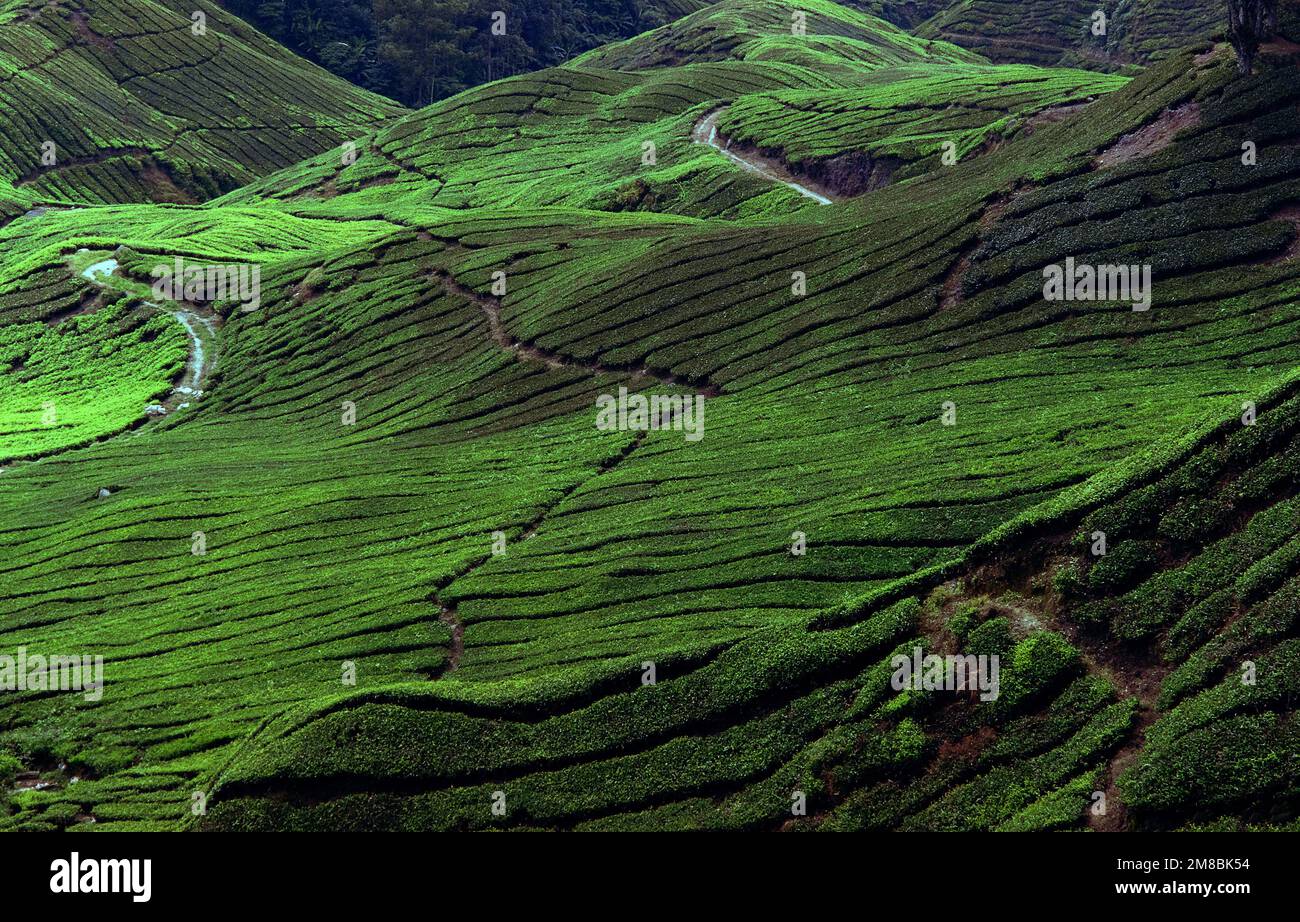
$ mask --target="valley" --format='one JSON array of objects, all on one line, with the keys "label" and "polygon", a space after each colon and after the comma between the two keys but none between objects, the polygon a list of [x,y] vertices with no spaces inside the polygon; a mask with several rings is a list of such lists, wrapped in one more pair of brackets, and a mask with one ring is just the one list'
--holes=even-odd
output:
[{"label": "valley", "polygon": [[[301,60],[220,6],[156,0],[4,1],[0,14],[0,651],[102,656],[102,697],[15,690],[0,695],[0,830],[824,830],[1007,831],[1296,830],[1300,786],[1296,617],[1300,610],[1300,223],[1300,5],[1280,0],[1277,34],[1243,75],[1218,19],[1177,0],[1141,0],[1089,45],[1090,4],[694,1],[640,34],[410,109]],[[898,658],[998,664],[995,694],[892,680]],[[198,288],[170,301],[153,294],[161,268],[183,264],[241,271],[256,293]],[[1110,299],[1073,287],[1082,269],[1103,271]],[[1059,268],[1062,297],[1044,296],[1049,267]]]}]

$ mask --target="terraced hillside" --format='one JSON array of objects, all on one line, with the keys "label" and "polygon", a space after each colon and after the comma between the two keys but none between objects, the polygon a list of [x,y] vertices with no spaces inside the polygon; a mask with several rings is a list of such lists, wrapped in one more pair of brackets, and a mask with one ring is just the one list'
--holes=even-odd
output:
[{"label": "terraced hillside", "polygon": [[949,0],[850,0],[843,4],[911,30],[946,9]]},{"label": "terraced hillside", "polygon": [[952,160],[981,152],[1021,130],[1031,130],[1043,119],[1056,118],[1126,84],[1127,80],[1079,70],[1017,66],[972,66],[937,69],[927,65],[910,65],[878,71],[864,87],[835,90],[803,90],[748,96],[723,114],[717,125],[733,142],[760,149],[800,172],[820,177],[828,184],[855,195],[873,186],[931,172],[942,166],[946,145]]},{"label": "terraced hillside", "polygon": [[[1196,2],[1192,0],[1140,0],[1106,5],[1087,0],[955,0],[915,28],[918,35],[950,41],[980,53],[999,63],[1063,64],[1118,68],[1164,59],[1179,50],[1220,33],[1226,21],[1223,4]],[[1094,28],[1094,16],[1099,10],[1106,15],[1104,32]]]},{"label": "terraced hillside", "polygon": [[0,121],[5,133],[0,149],[0,217],[12,217],[34,203],[195,202],[205,200],[350,139],[367,126],[400,113],[401,107],[359,89],[293,56],[214,4],[147,0],[7,1],[0,5]]},{"label": "terraced hillside", "polygon": [[[467,700],[430,690],[387,689],[294,711],[269,724],[227,772],[212,826],[483,828],[506,824],[481,809],[501,789],[514,804],[509,823],[586,829],[777,828],[948,830],[1032,830],[1183,826],[1224,829],[1294,823],[1300,738],[1295,708],[1300,535],[1295,506],[1300,390],[1292,380],[1261,398],[1257,423],[1247,429],[1234,419],[1205,425],[1004,525],[959,557],[808,622],[764,629],[695,662],[676,664],[670,681],[575,698],[558,695],[543,708]],[[890,689],[890,653],[914,649],[1003,657],[1002,693],[994,702]],[[1119,540],[1104,558],[1088,551],[1102,527]],[[791,818],[790,793],[806,793],[809,815]]]},{"label": "terraced hillside", "polygon": [[787,64],[807,64],[848,75],[853,70],[844,63],[857,62],[878,66],[903,63],[931,53],[953,61],[973,61],[979,58],[950,45],[921,40],[881,19],[826,0],[815,0],[797,5],[765,4],[750,0],[723,0],[657,29],[625,41],[592,50],[574,60],[574,66],[632,70],[718,60],[775,61]]},{"label": "terraced hillside", "polygon": [[[904,32],[829,2],[805,4],[807,36],[794,37],[781,10],[753,0],[729,0],[624,43],[589,53],[569,66],[491,85],[422,110],[379,132],[367,143],[373,154],[344,167],[332,153],[231,194],[229,202],[351,195],[356,207],[390,214],[395,204],[438,205],[456,209],[494,205],[574,206],[601,210],[670,212],[697,217],[739,217],[781,213],[800,202],[797,194],[762,177],[746,176],[702,142],[701,127],[714,124],[737,145],[751,144],[802,175],[853,195],[871,184],[874,165],[921,161],[913,173],[937,167],[944,141],[952,141],[961,157],[1021,128],[1035,115],[1052,113],[1123,86],[1127,79],[1081,71],[991,66],[948,44],[917,42]],[[646,145],[653,145],[654,164],[645,164]],[[659,61],[693,62],[659,67]]]},{"label": "terraced hillside", "polygon": [[[0,370],[21,389],[0,433],[0,650],[104,656],[103,696],[29,689],[0,697],[0,737],[14,781],[0,829],[494,828],[997,829],[1295,828],[1297,484],[1300,139],[1296,4],[1248,78],[1225,45],[1194,43],[1131,78],[1003,66],[829,2],[809,2],[805,36],[767,2],[726,0],[676,23],[549,71],[491,84],[377,126],[359,138],[355,163],[324,152],[201,206],[122,204],[50,211],[0,228]],[[217,359],[199,398],[158,418],[129,408],[176,385],[188,345],[140,292],[156,262],[177,256],[260,268],[261,306],[249,312],[225,302],[181,305],[212,321]],[[892,653],[999,656],[1002,692],[994,699],[891,687]],[[1043,299],[1043,267],[1066,261],[1151,265],[1151,305]],[[597,400],[620,392],[703,399],[702,433],[598,429]],[[907,160],[883,185],[836,191],[828,206],[800,191],[809,158],[849,152]],[[44,425],[40,396],[75,428]]]}]

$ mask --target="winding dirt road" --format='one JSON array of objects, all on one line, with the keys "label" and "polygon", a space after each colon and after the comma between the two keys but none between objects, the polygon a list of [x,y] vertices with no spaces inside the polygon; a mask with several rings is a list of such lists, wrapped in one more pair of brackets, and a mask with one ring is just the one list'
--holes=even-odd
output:
[{"label": "winding dirt road", "polygon": [[778,182],[823,205],[830,205],[835,202],[830,197],[795,180],[789,170],[776,160],[762,156],[752,151],[731,150],[731,141],[720,135],[717,126],[718,119],[727,107],[721,107],[708,113],[698,121],[692,131],[693,142],[710,146],[744,169],[774,182]]},{"label": "winding dirt road", "polygon": [[[204,344],[205,337],[215,341],[216,331],[209,319],[191,311],[174,309],[146,300],[145,305],[167,312],[176,319],[187,332],[191,345],[185,378],[173,391],[183,398],[196,395],[215,364]],[[117,259],[109,258],[95,263],[83,270],[82,276],[102,287],[108,287],[100,280],[112,276],[118,267]]]}]

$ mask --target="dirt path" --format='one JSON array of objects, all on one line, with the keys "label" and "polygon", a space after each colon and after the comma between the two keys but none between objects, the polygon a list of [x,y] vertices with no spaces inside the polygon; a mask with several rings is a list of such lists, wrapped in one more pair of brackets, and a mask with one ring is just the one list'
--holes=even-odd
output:
[{"label": "dirt path", "polygon": [[1123,136],[1095,157],[1093,161],[1093,169],[1103,169],[1137,159],[1151,156],[1168,147],[1179,133],[1200,124],[1201,116],[1199,103],[1192,101],[1163,111],[1151,122]]},{"label": "dirt path", "polygon": [[697,122],[692,131],[692,142],[708,145],[748,171],[755,173],[769,180],[783,184],[823,205],[831,205],[835,201],[825,194],[797,181],[786,166],[774,159],[765,157],[751,150],[732,149],[732,142],[720,134],[717,127],[718,118],[727,108],[722,107],[707,114]]},{"label": "dirt path", "polygon": [[[167,400],[171,405],[168,409],[173,409],[187,398],[199,395],[203,384],[215,366],[215,349],[205,348],[205,342],[215,343],[216,331],[211,320],[193,311],[185,309],[174,309],[155,302],[145,301],[145,305],[170,313],[186,331],[190,340],[190,350],[185,376],[180,384],[173,389],[173,396]],[[118,261],[112,257],[92,264],[81,273],[83,277],[102,287],[108,287],[100,280],[112,276],[118,269]]]},{"label": "dirt path", "polygon": [[1285,206],[1271,216],[1268,220],[1277,221],[1281,220],[1290,222],[1295,229],[1295,236],[1290,245],[1281,253],[1265,261],[1265,265],[1278,265],[1300,257],[1300,204],[1290,204]]},{"label": "dirt path", "polygon": [[697,379],[642,365],[614,365],[582,359],[557,352],[517,338],[506,330],[501,319],[501,303],[498,298],[480,293],[462,284],[445,271],[435,271],[432,276],[449,292],[472,301],[482,309],[488,322],[490,335],[497,345],[514,353],[519,360],[542,363],[551,368],[579,369],[595,374],[627,374],[636,379],[695,390],[707,398],[721,396],[723,389],[706,378]]},{"label": "dirt path", "polygon": [[[456,604],[442,600],[442,593],[453,583],[474,573],[493,559],[493,554],[486,554],[475,559],[441,582],[429,597],[429,601],[439,609],[438,620],[451,631],[447,663],[441,672],[432,678],[437,679],[456,671],[459,667],[465,650],[464,636],[465,626],[458,613]],[[617,453],[603,460],[592,473],[565,488],[530,521],[513,541],[516,545],[534,536],[552,512],[581,487],[614,469],[634,453],[645,440],[647,433],[641,430]]]},{"label": "dirt path", "polygon": [[1105,832],[1124,831],[1129,828],[1128,810],[1116,781],[1141,755],[1145,746],[1147,729],[1160,718],[1157,704],[1162,686],[1172,667],[1124,649],[1122,644],[1113,640],[1089,637],[1074,623],[1043,607],[1034,613],[1039,624],[1058,633],[1079,651],[1081,661],[1088,674],[1104,679],[1116,692],[1117,700],[1134,699],[1137,703],[1133,723],[1121,744],[1107,759],[1099,782],[1104,795],[1105,812],[1098,814],[1089,809],[1086,816],[1087,826],[1094,831]]},{"label": "dirt path", "polygon": [[1000,194],[986,205],[979,216],[975,238],[963,248],[949,269],[940,285],[938,300],[938,311],[949,311],[964,302],[962,283],[973,262],[973,258],[989,232],[1017,197],[1034,188],[1029,183],[1017,188],[1011,192]]},{"label": "dirt path", "polygon": [[[592,373],[621,373],[663,384],[694,389],[705,397],[716,397],[723,393],[718,386],[707,380],[696,381],[668,372],[656,371],[643,366],[612,366],[564,355],[515,337],[506,330],[501,318],[501,303],[499,298],[482,294],[462,284],[445,271],[437,270],[430,274],[446,291],[476,303],[484,311],[492,341],[501,348],[510,351],[518,361],[541,363],[551,368],[579,369]],[[471,575],[493,559],[493,555],[485,554],[475,558],[439,582],[427,600],[438,609],[437,620],[451,632],[446,665],[433,679],[439,679],[458,670],[465,650],[465,626],[454,603],[443,598],[446,589],[457,581]],[[649,433],[640,430],[618,452],[604,459],[591,474],[576,481],[564,489],[534,517],[510,543],[517,545],[535,535],[552,512],[577,490],[620,465],[642,445]]]}]

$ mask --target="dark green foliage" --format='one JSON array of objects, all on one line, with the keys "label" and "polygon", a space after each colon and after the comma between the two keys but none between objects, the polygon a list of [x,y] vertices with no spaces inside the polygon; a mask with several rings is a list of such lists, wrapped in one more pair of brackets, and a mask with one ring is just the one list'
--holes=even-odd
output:
[{"label": "dark green foliage", "polygon": [[[85,123],[88,157],[14,188],[0,238],[0,457],[0,517],[0,647],[104,654],[105,696],[7,692],[0,704],[0,745],[52,786],[12,792],[0,828],[209,829],[1086,829],[1090,794],[1132,764],[1120,791],[1134,827],[1295,823],[1294,647],[1300,575],[1298,263],[1288,216],[1300,179],[1293,120],[1300,93],[1287,50],[1264,49],[1251,79],[1198,43],[1128,79],[1004,69],[825,0],[806,0],[808,35],[793,35],[787,9],[757,0],[722,0],[657,30],[403,114],[291,58],[227,18],[220,32],[271,61],[239,77],[285,90],[266,101],[277,127],[257,128],[254,93],[175,98],[180,77],[129,47],[127,15],[106,3],[89,14],[122,48],[62,43],[84,86],[155,94],[123,131],[166,121],[158,153],[204,114],[244,126],[187,162],[186,189],[253,180],[207,204],[144,202],[145,154],[115,152],[112,114]],[[692,137],[717,108],[756,116],[788,107],[845,120],[889,86],[888,117],[924,108],[930,129],[970,131],[971,154],[946,168],[925,149],[891,185],[824,207]],[[217,369],[186,411],[144,420],[142,402],[171,387],[193,350],[173,318],[148,308],[151,267],[175,256],[261,268],[262,306],[212,309]],[[1149,313],[1112,303],[1044,301],[1042,267],[1063,258],[1151,260],[1158,283]],[[596,429],[594,400],[620,388],[664,394],[707,392],[705,437]],[[999,655],[1001,688],[993,701],[957,689],[895,690],[893,656]],[[1197,113],[1154,148],[1120,158],[1173,111]],[[1041,105],[1109,90],[1085,110],[1041,115]],[[114,252],[120,272],[96,285],[79,273]],[[293,118],[333,126],[294,143]],[[212,793],[206,817],[189,813],[194,789]],[[173,22],[178,10],[144,5],[143,19]],[[1241,163],[1244,136],[1258,142],[1257,166]],[[1097,529],[1111,539],[1105,558],[1089,553]],[[217,62],[201,76],[229,82],[233,71]],[[36,188],[56,206],[26,214]],[[48,398],[68,425],[40,422]],[[878,137],[902,142],[902,118]]]},{"label": "dark green foliage", "polygon": [[1191,732],[1151,752],[1134,772],[1121,778],[1120,785],[1125,796],[1136,808],[1156,814],[1189,806],[1198,811],[1219,809],[1267,797],[1270,792],[1295,787],[1298,768],[1295,754],[1300,746],[1300,730],[1293,715],[1281,718],[1274,714],[1231,717]]},{"label": "dark green foliage", "polygon": [[[0,113],[5,142],[0,148],[0,198],[13,197],[41,205],[140,202],[190,203],[205,200],[348,141],[401,108],[296,58],[219,7],[203,3],[174,8],[164,0],[88,0],[75,6],[54,3],[32,16],[18,12],[25,4],[9,3],[11,20],[0,35],[0,79],[6,94]],[[203,13],[206,30],[196,35],[190,16]]]},{"label": "dark green foliage", "polygon": [[1099,558],[1089,571],[1088,584],[1092,591],[1099,594],[1111,594],[1133,585],[1149,576],[1156,567],[1156,546],[1150,541],[1126,540],[1112,547],[1107,554]]},{"label": "dark green foliage", "polygon": [[1249,75],[1253,70],[1254,61],[1261,43],[1273,37],[1277,26],[1277,0],[1228,0],[1228,37],[1238,55],[1241,72]]},{"label": "dark green foliage", "polygon": [[[1015,0],[963,0],[944,4],[944,8],[918,27],[919,34],[951,41],[977,51],[995,61],[1077,65],[1083,62],[1092,67],[1115,68],[1157,60],[1224,31],[1227,19],[1223,7],[1215,3],[1194,3],[1183,0],[1140,0],[1122,5],[1100,6],[1091,0],[1040,0],[1026,5]],[[1093,16],[1100,8],[1108,15],[1105,34],[1093,33]]]},{"label": "dark green foliage", "polygon": [[[235,0],[229,8],[296,52],[360,86],[417,108],[488,81],[559,64],[588,49],[650,30],[708,4],[703,0],[548,0],[544,4],[516,0],[239,0]],[[492,34],[493,13],[506,13],[505,35]]]}]

